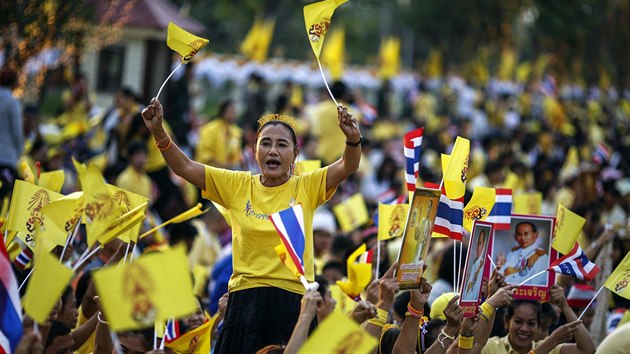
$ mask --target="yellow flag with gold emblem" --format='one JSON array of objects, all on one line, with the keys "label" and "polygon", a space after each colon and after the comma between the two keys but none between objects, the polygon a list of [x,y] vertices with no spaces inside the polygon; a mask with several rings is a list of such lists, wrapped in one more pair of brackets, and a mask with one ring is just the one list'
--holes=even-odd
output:
[{"label": "yellow flag with gold emblem", "polygon": [[470,200],[463,210],[463,226],[467,231],[471,232],[473,223],[476,220],[482,221],[486,220],[495,203],[496,195],[494,188],[480,187],[475,187],[472,196]]},{"label": "yellow flag with gold emblem", "polygon": [[[146,202],[113,220],[98,238],[98,241],[102,244],[109,242],[115,238],[126,233],[131,230],[138,230],[142,222],[145,218],[145,212],[148,202]],[[131,238],[134,242],[137,241],[137,234]]]},{"label": "yellow flag with gold emblem", "polygon": [[49,253],[41,242],[38,242],[35,249],[33,274],[30,278],[23,301],[25,312],[35,321],[39,323],[43,323],[47,321],[51,311],[58,301],[63,291],[68,285],[73,273],[71,269],[60,263],[58,259]]},{"label": "yellow flag with gold emblem", "polygon": [[554,229],[554,237],[552,247],[562,254],[567,254],[572,250],[586,220],[579,215],[573,212],[561,204],[559,204]]},{"label": "yellow flag with gold emblem", "polygon": [[318,60],[319,60],[322,47],[325,37],[330,27],[331,19],[336,8],[348,0],[325,0],[304,6],[303,10],[304,14],[306,32],[313,51]]},{"label": "yellow flag with gold emblem", "polygon": [[63,197],[63,195],[25,181],[20,180],[16,180],[9,209],[9,214],[7,222],[7,229],[10,231],[16,231],[23,234],[25,242],[32,248],[35,240],[34,234],[37,227],[41,228],[41,231],[45,231],[51,222],[42,212],[42,208]]},{"label": "yellow flag with gold emblem", "polygon": [[518,194],[513,196],[513,214],[539,215],[542,213],[542,192],[533,192],[531,193],[526,193]]},{"label": "yellow flag with gold emblem", "polygon": [[443,181],[446,194],[449,199],[454,200],[461,198],[465,192],[465,184],[467,176],[470,146],[470,140],[458,136],[455,142],[446,168],[443,172]]},{"label": "yellow flag with gold emblem", "polygon": [[170,318],[179,318],[192,314],[198,307],[198,303],[193,293],[192,282],[189,272],[189,266],[185,250],[183,246],[166,249],[162,252],[156,252],[142,256],[130,263],[117,267],[104,268],[95,272],[94,277],[96,288],[101,298],[101,302],[111,330],[120,331],[142,328],[153,325],[158,320],[166,321]]},{"label": "yellow flag with gold emblem", "polygon": [[46,231],[49,237],[55,242],[60,245],[64,244],[67,237],[74,229],[79,219],[82,215],[84,210],[83,197],[83,192],[75,192],[60,198],[41,209],[42,212],[49,220]]},{"label": "yellow flag with gold emblem", "polygon": [[172,22],[169,22],[167,30],[167,43],[168,47],[180,54],[182,57],[182,63],[186,64],[196,55],[199,50],[209,43],[207,39],[193,35]]},{"label": "yellow flag with gold emblem", "polygon": [[378,240],[386,240],[402,236],[404,229],[405,223],[409,209],[409,204],[387,204],[379,203],[378,208]]},{"label": "yellow flag with gold emblem", "polygon": [[[128,213],[139,206],[144,204],[144,207],[140,213],[145,214],[149,199],[145,197],[110,184],[107,184],[107,188],[112,195],[114,202],[122,207],[122,214],[118,217],[122,217],[123,213]],[[142,226],[142,222],[138,222],[126,231],[119,234],[117,237],[127,244],[131,241],[137,242],[138,238]]]},{"label": "yellow flag with gold emblem", "polygon": [[321,160],[302,160],[304,161],[299,161],[296,163],[295,172],[296,175],[299,175],[317,170],[317,169],[321,168]]},{"label": "yellow flag with gold emblem", "polygon": [[630,300],[630,252],[628,252],[622,261],[612,273],[608,278],[604,284],[605,287],[614,292],[618,295]]},{"label": "yellow flag with gold emblem", "polygon": [[56,170],[54,171],[44,172],[39,175],[38,185],[56,192],[60,192],[63,186],[65,178],[65,174],[64,170]]},{"label": "yellow flag with gold emblem", "polygon": [[319,324],[317,328],[304,344],[298,351],[299,354],[314,353],[354,353],[359,354],[368,353],[372,353],[377,344],[377,340],[370,335],[365,331],[355,322],[339,311],[333,311],[323,322]]},{"label": "yellow flag with gold emblem", "polygon": [[369,222],[369,214],[364,199],[360,193],[357,193],[347,199],[341,203],[333,207],[333,211],[340,225],[342,232],[350,232]]},{"label": "yellow flag with gold emblem", "polygon": [[213,325],[217,318],[216,316],[213,316],[200,326],[180,336],[169,342],[168,339],[165,345],[166,347],[179,354],[206,354],[210,352],[211,340],[211,333]]}]

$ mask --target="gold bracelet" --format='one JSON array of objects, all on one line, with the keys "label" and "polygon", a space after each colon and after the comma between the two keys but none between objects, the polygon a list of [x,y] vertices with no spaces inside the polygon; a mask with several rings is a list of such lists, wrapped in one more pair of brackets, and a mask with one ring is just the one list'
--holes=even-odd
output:
[{"label": "gold bracelet", "polygon": [[471,349],[473,348],[474,340],[474,336],[469,337],[465,337],[460,334],[458,338],[458,347],[464,349]]}]

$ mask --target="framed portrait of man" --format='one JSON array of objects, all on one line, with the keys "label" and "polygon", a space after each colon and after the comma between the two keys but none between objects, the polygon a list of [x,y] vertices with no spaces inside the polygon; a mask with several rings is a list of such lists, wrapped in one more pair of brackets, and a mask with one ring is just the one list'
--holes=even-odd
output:
[{"label": "framed portrait of man", "polygon": [[399,265],[396,271],[397,279],[400,285],[400,289],[413,289],[419,287],[431,239],[432,232],[438,208],[440,194],[440,190],[436,189],[422,188],[418,187],[413,195],[402,236],[402,245],[399,253],[398,260]]},{"label": "framed portrait of man", "polygon": [[503,274],[508,284],[518,285],[525,281],[527,282],[515,290],[514,299],[527,299],[545,301],[549,300],[549,288],[554,284],[555,272],[549,271],[528,280],[532,276],[547,269],[550,263],[557,259],[558,254],[551,246],[555,221],[554,217],[531,215],[512,215],[509,230],[494,230],[490,250],[490,254],[497,270]]},{"label": "framed portrait of man", "polygon": [[486,262],[489,246],[493,231],[493,224],[481,221],[475,221],[472,230],[464,270],[460,287],[461,296],[459,301],[465,318],[474,316],[480,301],[482,286],[484,275],[484,267]]}]

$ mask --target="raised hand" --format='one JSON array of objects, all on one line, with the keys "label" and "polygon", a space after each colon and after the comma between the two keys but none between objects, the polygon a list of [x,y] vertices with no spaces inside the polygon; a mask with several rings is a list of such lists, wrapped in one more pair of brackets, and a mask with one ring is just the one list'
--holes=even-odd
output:
[{"label": "raised hand", "polygon": [[567,342],[571,340],[578,329],[579,325],[581,325],[583,321],[579,320],[578,321],[574,321],[561,326],[556,329],[550,336],[550,340],[552,340],[556,345]]},{"label": "raised hand", "polygon": [[497,256],[496,261],[497,262],[495,262],[498,269],[502,268],[505,264],[506,262],[506,257],[504,253],[504,252],[501,251]]},{"label": "raised hand", "polygon": [[446,318],[447,326],[451,327],[455,327],[459,328],[461,321],[463,317],[463,309],[459,306],[458,301],[460,297],[459,295],[455,295],[448,303],[443,311]]},{"label": "raised hand", "polygon": [[309,289],[303,296],[301,301],[301,305],[300,316],[304,316],[312,319],[315,317],[318,306],[324,302],[319,292],[316,290]]},{"label": "raised hand", "polygon": [[399,292],[399,284],[396,279],[394,275],[395,270],[398,266],[398,262],[394,262],[379,281],[379,296],[377,306],[384,309],[388,310],[393,304],[395,295]]},{"label": "raised hand", "polygon": [[514,291],[518,286],[514,285],[510,285],[501,288],[492,296],[486,301],[491,307],[497,308],[509,305],[513,300]]},{"label": "raised hand", "polygon": [[376,317],[377,313],[376,307],[372,304],[368,302],[364,302],[362,303],[358,303],[356,307],[355,307],[350,315],[350,317],[360,324],[372,318]]},{"label": "raised hand", "polygon": [[358,125],[357,119],[349,112],[347,108],[342,106],[337,106],[338,118],[338,122],[339,126],[346,137],[346,140],[351,143],[355,143],[359,142],[361,138],[361,134]]},{"label": "raised hand", "polygon": [[493,273],[489,283],[488,284],[488,292],[487,296],[490,297],[495,294],[498,290],[498,289],[506,286],[508,284],[505,282],[505,278],[504,275],[499,272],[495,270]]},{"label": "raised hand", "polygon": [[159,100],[154,97],[151,102],[148,106],[144,108],[141,114],[143,118],[144,122],[147,127],[152,133],[158,129],[162,129],[163,117],[163,108]]}]

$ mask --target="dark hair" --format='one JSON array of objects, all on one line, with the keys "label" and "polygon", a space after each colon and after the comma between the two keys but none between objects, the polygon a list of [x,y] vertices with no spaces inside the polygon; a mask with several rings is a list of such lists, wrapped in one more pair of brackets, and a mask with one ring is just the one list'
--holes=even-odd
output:
[{"label": "dark hair", "polygon": [[152,349],[154,330],[151,326],[150,328],[147,328],[136,330],[127,331],[118,333],[118,337],[137,337],[142,338],[144,343],[145,349],[147,351]]},{"label": "dark hair", "polygon": [[[453,250],[454,246],[452,245],[447,249],[442,252],[442,258],[440,264],[439,262],[438,278],[444,280],[449,284],[453,284],[453,266],[454,262],[453,257]],[[461,260],[456,257],[455,260],[456,265],[456,269],[460,270],[463,268]],[[464,259],[465,259],[467,253],[467,249],[465,246],[462,251]]]},{"label": "dark hair", "polygon": [[0,69],[0,86],[5,87],[13,88],[17,82],[17,73],[12,69],[6,66],[5,66],[1,68]]},{"label": "dark hair", "polygon": [[431,346],[437,339],[440,332],[437,330],[441,330],[446,324],[446,320],[436,319],[432,319],[427,323],[426,328],[426,334],[424,337],[424,342],[425,350]]},{"label": "dark hair", "polygon": [[541,318],[542,308],[540,302],[532,300],[515,300],[507,309],[505,316],[505,323],[508,324],[511,319],[514,315],[516,309],[522,305],[529,305],[533,307],[536,312],[537,316],[536,317],[539,327],[541,323]]},{"label": "dark hair", "polygon": [[147,148],[145,143],[141,141],[135,140],[130,145],[128,149],[128,157],[130,157],[139,152],[142,152],[147,153]]},{"label": "dark hair", "polygon": [[322,274],[326,272],[326,271],[330,269],[334,270],[338,270],[343,274],[347,273],[346,272],[346,267],[345,269],[344,263],[336,261],[327,261],[329,262],[325,263],[322,269]]},{"label": "dark hair", "polygon": [[276,344],[272,344],[264,347],[260,349],[255,353],[258,354],[283,354],[285,351],[285,346],[283,345]]},{"label": "dark hair", "polygon": [[76,290],[76,299],[77,305],[81,304],[89,286],[92,280],[92,273],[91,271],[87,271],[81,275],[77,283]]},{"label": "dark hair", "polygon": [[68,285],[62,294],[61,298],[62,302],[62,308],[64,308],[69,301],[72,295],[73,295],[73,291],[71,287],[69,286]]},{"label": "dark hair", "polygon": [[547,321],[551,320],[551,323],[550,328],[555,326],[559,319],[559,317],[554,310],[552,306],[549,302],[545,302],[541,304],[540,324],[541,326],[547,322]]},{"label": "dark hair", "polygon": [[189,222],[183,222],[181,223],[174,223],[170,225],[169,232],[169,244],[174,245],[181,241],[188,241],[193,242],[198,233],[197,229]]},{"label": "dark hair", "polygon": [[54,338],[58,337],[63,336],[71,332],[71,330],[67,325],[60,321],[53,320],[50,327],[47,338],[46,337],[45,347],[47,347],[51,345],[54,339]]},{"label": "dark hair", "polygon": [[532,232],[536,233],[537,232],[537,228],[532,222],[528,221],[523,221],[521,222],[520,222],[516,225],[515,230],[516,231],[520,225],[525,224],[530,225],[532,229]]},{"label": "dark hair", "polygon": [[324,276],[320,275],[316,275],[315,277],[315,281],[319,284],[319,286],[317,290],[320,294],[323,300],[325,298],[326,290],[328,289],[329,285],[327,280]]},{"label": "dark hair", "polygon": [[230,106],[234,104],[234,102],[232,99],[226,98],[228,99],[224,99],[219,102],[217,116],[223,119],[224,117],[225,112]]},{"label": "dark hair", "polygon": [[335,99],[342,99],[348,92],[348,88],[346,84],[341,81],[335,81],[331,86],[331,92],[332,94]]}]

